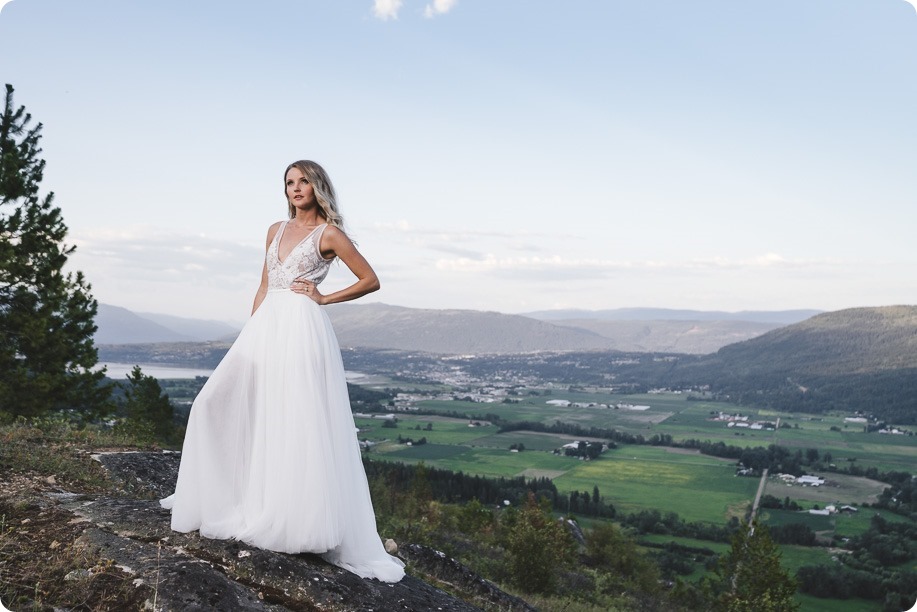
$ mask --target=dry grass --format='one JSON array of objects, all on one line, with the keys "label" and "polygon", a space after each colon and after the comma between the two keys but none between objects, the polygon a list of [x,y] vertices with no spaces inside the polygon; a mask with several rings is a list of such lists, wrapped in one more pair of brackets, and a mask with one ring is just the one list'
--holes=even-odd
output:
[{"label": "dry grass", "polygon": [[60,608],[76,611],[109,611],[140,610],[154,594],[149,587],[134,585],[132,576],[123,572],[80,539],[85,524],[60,507],[48,494],[62,487],[71,492],[90,493],[112,492],[115,488],[99,464],[91,458],[91,452],[105,448],[136,448],[130,439],[101,430],[78,429],[62,421],[43,419],[0,427],[0,599],[7,608],[17,612],[50,610]]},{"label": "dry grass", "polygon": [[101,611],[139,610],[149,597],[148,588],[134,586],[132,576],[121,571],[80,540],[82,525],[74,522],[71,515],[49,502],[42,504],[39,498],[32,497],[42,486],[33,482],[12,482],[3,478],[4,495],[0,500],[0,601],[16,612],[45,610],[60,607],[71,610]]}]

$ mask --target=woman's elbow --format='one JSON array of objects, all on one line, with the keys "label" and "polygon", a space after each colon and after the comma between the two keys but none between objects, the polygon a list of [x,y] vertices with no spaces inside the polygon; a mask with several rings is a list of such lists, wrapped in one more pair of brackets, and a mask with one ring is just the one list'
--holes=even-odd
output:
[{"label": "woman's elbow", "polygon": [[381,288],[381,284],[378,278],[374,276],[371,281],[368,287],[368,292],[373,292],[377,291]]}]

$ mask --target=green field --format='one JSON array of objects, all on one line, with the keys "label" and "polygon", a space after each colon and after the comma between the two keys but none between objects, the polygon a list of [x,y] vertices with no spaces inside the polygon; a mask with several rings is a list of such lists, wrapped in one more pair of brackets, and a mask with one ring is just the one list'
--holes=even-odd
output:
[{"label": "green field", "polygon": [[593,438],[582,438],[569,435],[522,431],[513,431],[480,438],[475,441],[476,445],[500,448],[507,448],[514,444],[523,444],[526,450],[546,451],[550,452],[574,440],[593,440]]},{"label": "green field", "polygon": [[[455,411],[481,416],[490,412],[510,421],[530,421],[549,424],[559,421],[583,426],[608,428],[649,437],[656,433],[670,435],[677,441],[689,439],[705,440],[743,447],[766,446],[774,443],[803,450],[813,448],[831,453],[833,462],[840,468],[853,463],[863,468],[875,467],[881,471],[897,470],[912,471],[917,447],[917,436],[887,435],[863,432],[863,425],[844,423],[844,415],[814,415],[788,414],[767,410],[759,410],[721,402],[703,401],[690,401],[682,394],[653,394],[619,395],[603,392],[595,393],[558,391],[546,396],[523,396],[514,404],[434,400],[418,402],[417,407],[424,410],[447,412]],[[721,411],[729,414],[740,413],[748,416],[750,421],[759,420],[779,421],[787,426],[775,431],[728,427],[726,422],[711,420],[713,414]],[[589,403],[650,405],[650,409],[644,411],[591,407],[563,407],[546,404],[550,399]]]},{"label": "green field", "polygon": [[[428,442],[438,444],[463,444],[474,445],[477,439],[486,437],[497,432],[498,428],[492,425],[486,425],[470,428],[467,421],[434,416],[430,417],[412,416],[398,419],[398,428],[387,428],[382,426],[383,420],[377,419],[355,418],[355,424],[360,429],[359,438],[377,441],[391,439],[396,439],[400,435],[405,438],[410,438],[417,440],[422,437],[426,438]],[[428,423],[432,426],[432,430],[426,430]],[[421,430],[414,429],[419,425]]]},{"label": "green field", "polygon": [[808,595],[797,593],[796,600],[801,604],[800,608],[800,612],[879,612],[883,609],[882,602],[860,599],[850,599],[846,600],[832,599],[824,599]]},{"label": "green field", "polygon": [[[606,452],[597,460],[587,461],[548,452],[572,440],[571,436],[522,432],[497,433],[493,426],[468,428],[466,420],[444,419],[433,422],[433,431],[415,430],[416,425],[426,426],[426,417],[417,415],[401,418],[397,429],[382,428],[379,420],[367,424],[365,419],[358,419],[362,437],[393,440],[399,435],[417,440],[423,435],[429,442],[423,445],[380,444],[373,452],[375,458],[413,463],[422,461],[431,466],[485,476],[550,476],[560,492],[591,491],[596,485],[605,499],[626,512],[648,509],[677,512],[684,520],[722,523],[732,515],[742,515],[753,498],[757,485],[756,479],[734,477],[734,462],[701,455],[696,452],[648,446],[628,446]],[[509,445],[524,443],[527,450],[518,453],[510,452]]]},{"label": "green field", "polygon": [[561,491],[590,491],[594,485],[598,486],[603,496],[625,512],[654,509],[664,512],[675,512],[686,521],[705,521],[721,524],[731,516],[742,515],[754,496],[757,485],[756,479],[735,477],[733,464],[697,454],[674,453],[662,447],[629,446],[604,454],[598,461],[584,462],[553,481]]},{"label": "green field", "polygon": [[829,515],[827,516],[810,514],[806,511],[795,511],[772,509],[760,509],[758,516],[759,520],[767,525],[776,526],[780,526],[788,524],[802,524],[807,526],[816,532],[833,531],[835,526],[835,517],[838,515]]}]

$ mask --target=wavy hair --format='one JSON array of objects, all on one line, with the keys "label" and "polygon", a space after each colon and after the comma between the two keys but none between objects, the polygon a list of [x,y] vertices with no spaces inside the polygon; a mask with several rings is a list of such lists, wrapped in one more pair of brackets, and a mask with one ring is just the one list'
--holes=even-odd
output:
[{"label": "wavy hair", "polygon": [[[322,215],[327,223],[344,231],[344,221],[342,216],[339,212],[334,188],[325,170],[316,162],[308,160],[299,160],[288,165],[284,172],[284,194],[286,198],[286,174],[294,167],[300,170],[312,186]],[[288,200],[288,212],[290,220],[296,217],[296,208]]]}]

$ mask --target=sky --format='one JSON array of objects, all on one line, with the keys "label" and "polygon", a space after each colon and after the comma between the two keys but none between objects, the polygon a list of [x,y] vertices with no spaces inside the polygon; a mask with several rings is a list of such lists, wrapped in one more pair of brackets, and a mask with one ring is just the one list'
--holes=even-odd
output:
[{"label": "sky", "polygon": [[[43,127],[44,193],[53,191],[77,248],[67,267],[84,272],[98,301],[139,311],[238,322],[246,319],[261,276],[267,227],[284,217],[283,171],[292,160],[313,159],[325,167],[335,184],[348,231],[381,278],[382,290],[362,300],[420,308],[489,310],[510,313],[565,308],[655,307],[737,311],[809,308],[827,310],[917,302],[917,10],[906,0],[770,0],[762,2],[671,0],[547,0],[144,1],[13,0],[0,7],[0,81],[14,85],[16,106],[23,105]],[[354,281],[345,265],[336,265],[321,288],[328,293]]]}]

